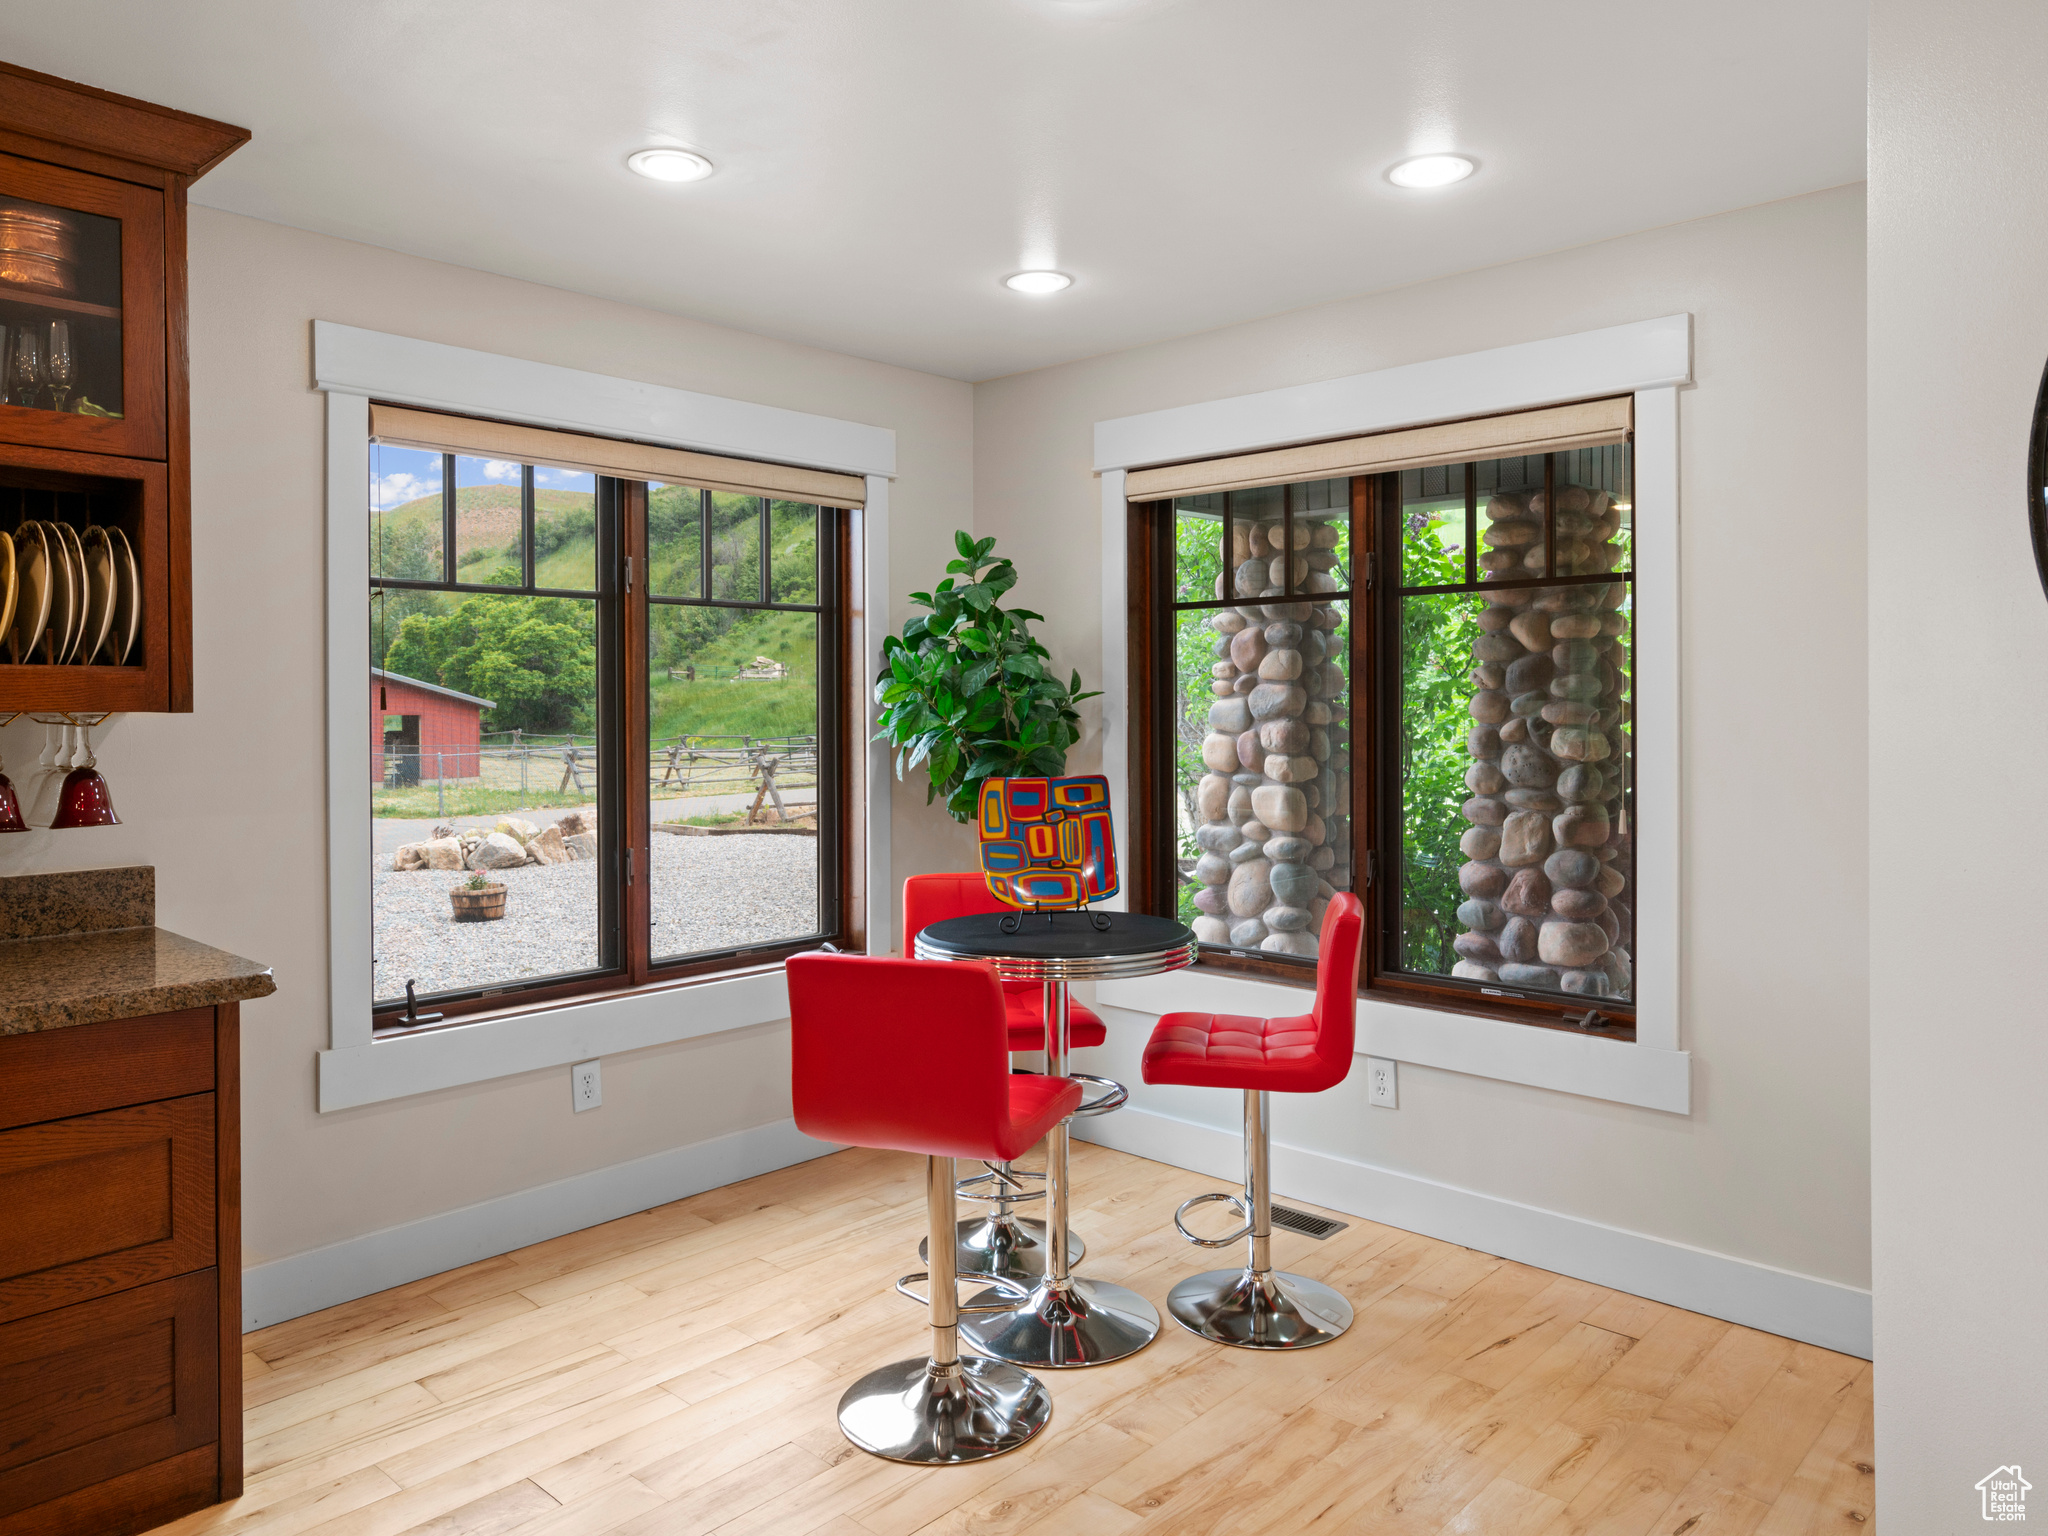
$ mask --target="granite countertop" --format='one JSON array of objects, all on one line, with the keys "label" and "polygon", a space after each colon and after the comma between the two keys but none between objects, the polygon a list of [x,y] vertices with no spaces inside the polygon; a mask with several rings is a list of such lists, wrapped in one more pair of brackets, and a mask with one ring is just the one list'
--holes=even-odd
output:
[{"label": "granite countertop", "polygon": [[265,997],[277,988],[269,967],[154,926],[154,871],[146,866],[0,878],[0,1037]]},{"label": "granite countertop", "polygon": [[269,995],[277,989],[269,967],[152,926],[0,942],[0,1036],[56,1029],[114,1019],[149,1015]]}]

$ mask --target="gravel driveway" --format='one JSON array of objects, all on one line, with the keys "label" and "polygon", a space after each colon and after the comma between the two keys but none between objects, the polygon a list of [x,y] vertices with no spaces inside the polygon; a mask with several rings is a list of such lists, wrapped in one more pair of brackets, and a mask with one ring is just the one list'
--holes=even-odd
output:
[{"label": "gravel driveway", "polygon": [[[595,861],[579,861],[562,865],[526,866],[497,873],[508,889],[505,919],[482,923],[453,923],[447,893],[465,877],[453,871],[380,871],[374,876],[374,996],[402,998],[408,977],[422,994],[476,988],[590,968],[599,964]],[[816,839],[791,833],[696,838],[664,835],[653,838],[650,889],[654,955],[662,957],[709,952],[803,936],[817,930]]]}]

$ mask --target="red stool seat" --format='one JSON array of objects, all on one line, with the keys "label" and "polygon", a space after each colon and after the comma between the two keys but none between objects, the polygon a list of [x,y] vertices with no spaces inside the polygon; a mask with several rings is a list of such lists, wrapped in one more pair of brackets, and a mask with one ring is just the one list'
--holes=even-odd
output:
[{"label": "red stool seat", "polygon": [[[1004,989],[1010,1051],[1039,1051],[1045,1049],[1042,991],[1038,985],[1031,983],[1005,983]],[[1103,1045],[1107,1039],[1104,1023],[1093,1011],[1078,1003],[1069,1003],[1069,1047],[1079,1048]]]},{"label": "red stool seat", "polygon": [[1321,1035],[1313,1015],[1273,1018],[1256,1018],[1223,1014],[1176,1013],[1160,1018],[1142,1056],[1142,1073],[1144,1082],[1294,1092],[1321,1092],[1342,1080],[1343,1072],[1326,1060],[1320,1048]]}]

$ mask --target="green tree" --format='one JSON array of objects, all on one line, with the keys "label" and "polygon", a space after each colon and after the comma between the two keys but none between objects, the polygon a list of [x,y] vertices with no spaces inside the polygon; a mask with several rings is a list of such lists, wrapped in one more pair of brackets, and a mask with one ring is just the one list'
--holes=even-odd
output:
[{"label": "green tree", "polygon": [[[1471,761],[1464,747],[1469,730],[1471,646],[1480,633],[1475,617],[1485,601],[1475,594],[1443,594],[1400,598],[1401,754],[1403,837],[1401,881],[1403,965],[1411,970],[1444,975],[1454,963],[1455,911],[1462,899],[1456,876],[1462,860],[1459,842],[1467,826],[1460,808],[1469,793],[1463,779]],[[1426,519],[1416,517],[1404,526],[1402,582],[1407,585],[1453,584],[1464,580],[1463,551],[1447,549]]]},{"label": "green tree", "polygon": [[548,734],[589,729],[595,681],[595,650],[592,605],[556,598],[473,597],[446,614],[416,614],[405,619],[388,654],[388,670],[494,700],[489,728]]},{"label": "green tree", "polygon": [[[440,525],[417,519],[396,519],[389,514],[373,516],[371,527],[372,569],[378,576],[414,580],[439,580],[442,575]],[[385,668],[388,655],[407,617],[440,613],[444,601],[434,593],[405,588],[384,588],[371,591],[371,665]]]},{"label": "green tree", "polygon": [[1064,772],[1067,752],[1079,736],[1078,703],[1097,694],[1081,692],[1078,671],[1064,685],[1045,669],[1050,653],[1030,635],[1029,622],[1044,616],[1022,609],[1003,610],[997,601],[1018,579],[1012,561],[990,555],[996,541],[955,533],[959,558],[947,563],[948,576],[931,592],[912,592],[910,600],[933,611],[907,622],[901,635],[883,639],[883,659],[889,670],[876,687],[883,738],[897,749],[897,776],[923,765],[929,778],[928,803],[944,794],[947,812],[959,823],[975,820],[981,782],[989,777],[1054,776]]}]

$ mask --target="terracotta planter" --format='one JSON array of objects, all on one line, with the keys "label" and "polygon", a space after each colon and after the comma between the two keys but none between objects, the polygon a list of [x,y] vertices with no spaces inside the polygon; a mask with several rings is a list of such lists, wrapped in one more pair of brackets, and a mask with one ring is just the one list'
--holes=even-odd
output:
[{"label": "terracotta planter", "polygon": [[507,889],[504,885],[493,885],[478,889],[456,888],[450,892],[454,921],[461,922],[487,921],[504,918]]}]

